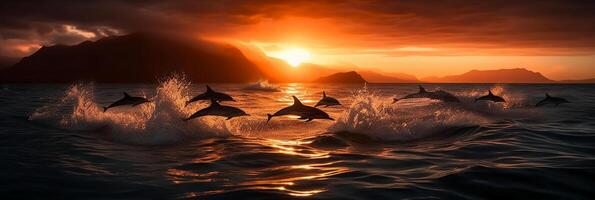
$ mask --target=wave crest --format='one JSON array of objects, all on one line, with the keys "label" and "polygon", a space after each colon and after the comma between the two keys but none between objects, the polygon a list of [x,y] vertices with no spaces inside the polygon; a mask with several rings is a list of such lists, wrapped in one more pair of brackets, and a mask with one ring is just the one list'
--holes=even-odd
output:
[{"label": "wave crest", "polygon": [[39,108],[30,115],[30,120],[56,126],[69,130],[102,130],[107,129],[107,136],[117,141],[136,144],[164,144],[178,142],[188,138],[204,138],[224,136],[228,136],[232,134],[229,127],[230,123],[226,123],[223,119],[203,118],[185,122],[181,120],[205,105],[199,103],[186,107],[185,103],[190,97],[186,95],[190,84],[182,75],[172,75],[160,81],[155,91],[155,96],[149,99],[151,102],[139,105],[131,108],[126,106],[104,112],[95,100],[93,83],[79,83],[71,85],[57,103]]},{"label": "wave crest", "polygon": [[348,132],[362,134],[374,139],[380,140],[403,141],[413,140],[439,134],[456,127],[472,126],[490,122],[490,119],[471,111],[460,105],[451,103],[443,103],[432,100],[406,101],[402,103],[392,104],[390,99],[375,94],[365,89],[354,94],[353,102],[346,111],[342,113],[335,123],[328,130],[332,132]]}]

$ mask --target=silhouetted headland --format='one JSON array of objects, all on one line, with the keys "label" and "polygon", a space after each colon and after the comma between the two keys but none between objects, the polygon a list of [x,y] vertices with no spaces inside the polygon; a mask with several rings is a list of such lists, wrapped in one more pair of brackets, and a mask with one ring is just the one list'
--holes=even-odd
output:
[{"label": "silhouetted headland", "polygon": [[327,76],[321,77],[314,81],[314,82],[321,83],[364,83],[368,82],[364,79],[363,79],[361,75],[354,71],[351,71],[347,72],[337,73]]},{"label": "silhouetted headland", "polygon": [[238,49],[230,45],[218,44],[204,41],[190,42],[176,37],[145,33],[135,33],[129,35],[108,37],[100,39],[94,42],[88,41],[72,46],[58,45],[41,48],[30,56],[24,58],[13,66],[0,73],[0,79],[4,82],[69,82],[83,80],[102,82],[154,82],[165,74],[176,72],[184,72],[191,81],[196,82],[252,82],[263,78],[263,74],[254,63],[250,62]]}]

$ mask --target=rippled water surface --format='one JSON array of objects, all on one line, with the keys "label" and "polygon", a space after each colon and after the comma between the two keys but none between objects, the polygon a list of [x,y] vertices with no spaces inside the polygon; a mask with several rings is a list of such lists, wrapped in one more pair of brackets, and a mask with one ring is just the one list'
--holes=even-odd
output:
[{"label": "rippled water surface", "polygon": [[[79,84],[67,85],[0,85],[0,192],[6,199],[156,199],[402,199],[593,199],[595,194],[595,85],[437,84],[425,84],[427,90],[446,90],[458,96],[463,103],[443,103],[427,99],[405,100],[392,104],[392,97],[400,97],[417,91],[417,85],[403,84],[336,85],[290,84],[212,84],[213,89],[231,94],[238,101],[222,104],[240,107],[252,115],[228,120],[217,117],[205,117],[185,122],[181,119],[206,106],[207,102],[184,106],[185,101],[204,90],[204,84],[192,84],[173,78],[154,85]],[[292,104],[292,94],[308,105],[314,105],[321,97],[323,91],[340,100],[343,106],[323,108],[336,121],[318,120],[303,122],[292,116],[274,118],[267,124],[265,115]],[[115,108],[103,113],[101,108],[122,97],[122,91],[149,98],[153,102],[133,107]],[[534,104],[543,98],[546,92],[567,99],[573,103],[535,108]],[[503,96],[508,103],[474,102],[476,97],[486,94],[488,89]]]}]

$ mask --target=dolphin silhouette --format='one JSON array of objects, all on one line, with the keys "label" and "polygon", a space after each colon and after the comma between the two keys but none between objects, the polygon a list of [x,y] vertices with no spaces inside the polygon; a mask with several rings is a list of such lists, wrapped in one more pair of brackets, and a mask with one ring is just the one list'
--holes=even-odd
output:
[{"label": "dolphin silhouette", "polygon": [[323,97],[314,107],[322,106],[324,105],[326,107],[330,106],[341,105],[338,100],[332,97],[328,97],[324,91],[323,92]]},{"label": "dolphin silhouette", "polygon": [[309,106],[303,105],[297,97],[293,96],[292,97],[294,101],[293,105],[284,108],[278,111],[271,115],[272,114],[267,114],[268,118],[267,123],[271,120],[272,117],[287,115],[296,115],[301,117],[297,119],[307,120],[306,121],[308,122],[313,120],[314,119],[325,119],[334,120],[333,118],[329,117],[329,115],[325,112],[317,108]]},{"label": "dolphin silhouette", "polygon": [[393,98],[393,103],[395,103],[401,100],[405,99],[422,98],[426,98],[440,100],[444,102],[461,102],[458,98],[451,94],[447,92],[440,90],[432,92],[430,91],[425,90],[424,86],[419,85],[419,90],[417,93],[409,94],[402,98]]},{"label": "dolphin silhouette", "polygon": [[129,105],[134,106],[148,102],[151,102],[146,99],[142,97],[135,97],[131,96],[125,92],[123,92],[124,96],[123,98],[113,103],[106,107],[103,107],[103,112],[105,112],[110,108],[116,107],[118,106]]},{"label": "dolphin silhouette", "polygon": [[570,103],[570,102],[563,98],[557,97],[553,97],[546,93],[545,95],[545,99],[542,100],[536,104],[536,107],[538,107],[549,104],[553,104],[557,107],[559,104],[566,103]]},{"label": "dolphin silhouette", "polygon": [[502,97],[494,95],[491,91],[490,89],[488,95],[482,96],[478,98],[475,99],[475,102],[484,100],[488,101],[499,102],[506,102]]},{"label": "dolphin silhouette", "polygon": [[200,117],[205,116],[219,116],[226,117],[226,120],[233,119],[231,118],[242,116],[250,116],[242,110],[238,108],[230,106],[224,106],[219,104],[216,100],[212,99],[211,100],[211,104],[207,107],[200,110],[196,112],[183,121],[187,121],[191,119]]},{"label": "dolphin silhouette", "polygon": [[196,96],[190,100],[186,102],[185,106],[186,106],[193,102],[201,100],[213,100],[221,102],[222,101],[235,101],[231,96],[224,93],[217,92],[213,90],[207,85],[206,86],[206,92],[203,93]]}]

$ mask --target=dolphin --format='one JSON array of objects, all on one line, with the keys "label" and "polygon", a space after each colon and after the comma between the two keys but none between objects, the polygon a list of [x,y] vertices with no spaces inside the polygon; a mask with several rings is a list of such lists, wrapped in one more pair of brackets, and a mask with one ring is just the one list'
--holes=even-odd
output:
[{"label": "dolphin", "polygon": [[124,96],[123,98],[113,103],[106,107],[103,107],[103,112],[105,112],[110,108],[116,107],[118,106],[129,105],[134,106],[148,102],[151,102],[146,99],[142,97],[135,97],[131,96],[125,92],[123,92]]},{"label": "dolphin", "polygon": [[200,117],[205,116],[219,116],[226,117],[226,120],[228,120],[235,117],[244,116],[250,116],[242,110],[238,108],[230,106],[224,106],[219,104],[216,100],[212,99],[211,100],[211,104],[207,107],[200,110],[196,112],[183,121],[187,121],[191,119]]},{"label": "dolphin", "polygon": [[326,94],[323,90],[323,97],[314,107],[322,106],[324,105],[326,107],[330,106],[341,105],[338,100],[332,97],[330,97],[326,96]]},{"label": "dolphin", "polygon": [[482,96],[478,98],[475,99],[475,102],[484,100],[488,101],[499,102],[506,102],[502,97],[494,95],[491,91],[490,89],[488,95]]},{"label": "dolphin", "polygon": [[422,98],[426,98],[440,100],[444,102],[461,102],[458,98],[451,94],[447,92],[440,90],[432,92],[424,90],[426,89],[420,85],[419,86],[419,90],[417,93],[409,94],[402,98],[393,98],[393,103],[395,103],[401,100],[405,99]]},{"label": "dolphin", "polygon": [[222,101],[235,101],[231,96],[223,93],[217,92],[213,90],[207,85],[206,86],[206,92],[203,93],[196,96],[190,100],[186,102],[185,106],[186,106],[193,102],[201,100],[213,100],[221,102]]},{"label": "dolphin", "polygon": [[329,117],[329,115],[325,112],[317,108],[309,106],[303,105],[297,97],[293,96],[292,97],[294,101],[293,105],[284,108],[278,111],[271,115],[272,114],[267,114],[268,118],[267,123],[271,120],[271,118],[276,116],[291,115],[296,115],[301,117],[297,119],[307,120],[306,121],[308,122],[313,120],[314,119],[325,119],[334,120],[333,118]]},{"label": "dolphin", "polygon": [[570,102],[563,98],[557,97],[553,97],[546,93],[545,95],[545,99],[542,100],[536,104],[536,107],[539,107],[548,104],[553,104],[556,106],[563,103],[570,103]]}]

